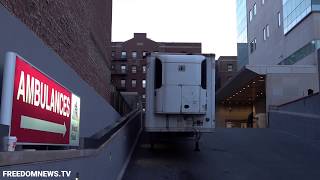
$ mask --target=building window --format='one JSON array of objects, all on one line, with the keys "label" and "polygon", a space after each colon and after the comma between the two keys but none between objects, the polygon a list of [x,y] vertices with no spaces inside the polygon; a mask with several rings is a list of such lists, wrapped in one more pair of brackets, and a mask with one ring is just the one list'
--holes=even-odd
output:
[{"label": "building window", "polygon": [[115,51],[112,51],[111,55],[114,59],[115,55]]},{"label": "building window", "polygon": [[282,24],[283,23],[284,34],[288,33],[289,31],[297,25],[307,16],[313,11],[318,11],[319,7],[319,2],[316,0],[284,0],[282,1],[283,15],[282,14],[283,18]]},{"label": "building window", "polygon": [[146,88],[146,80],[142,80],[142,88]]},{"label": "building window", "polygon": [[126,80],[125,79],[121,79],[120,83],[121,87],[126,87]]},{"label": "building window", "polygon": [[133,65],[131,68],[131,71],[134,75],[137,71],[137,66]]},{"label": "building window", "polygon": [[251,41],[249,45],[250,53],[253,53],[254,49],[254,44],[253,43],[255,42]]},{"label": "building window", "polygon": [[146,73],[146,66],[144,64],[142,67],[142,72],[145,73]]},{"label": "building window", "polygon": [[126,73],[126,65],[121,65],[121,73]]},{"label": "building window", "polygon": [[256,51],[257,45],[257,41],[255,37],[254,42],[254,47]]},{"label": "building window", "polygon": [[228,72],[232,72],[233,70],[233,65],[232,64],[228,64],[227,66],[227,70]]},{"label": "building window", "polygon": [[318,51],[320,48],[320,40],[313,40],[309,42],[301,48],[299,49],[279,63],[279,65],[291,65],[296,63],[313,53]]},{"label": "building window", "polygon": [[278,13],[278,27],[282,26],[281,25],[281,15],[279,11]]},{"label": "building window", "polygon": [[250,48],[250,53],[253,53],[256,49],[257,46],[256,45],[257,42],[255,37],[253,41],[251,41],[249,47],[250,45],[249,50]]},{"label": "building window", "polygon": [[251,22],[253,18],[253,14],[251,9],[250,8],[249,15],[249,22]]},{"label": "building window", "polygon": [[126,59],[127,58],[127,54],[126,51],[122,51],[121,54],[121,59]]},{"label": "building window", "polygon": [[269,25],[265,25],[267,26],[263,28],[263,40],[265,40],[270,37],[270,30]]},{"label": "building window", "polygon": [[258,5],[254,4],[253,9],[253,15],[256,15],[257,13],[257,6]]},{"label": "building window", "polygon": [[268,24],[266,27],[266,33],[268,39],[270,36],[270,29]]},{"label": "building window", "polygon": [[136,81],[137,80],[133,79],[131,81],[131,85],[134,89],[136,86]]},{"label": "building window", "polygon": [[132,53],[132,58],[135,59],[137,58],[137,53],[138,52],[134,51]]},{"label": "building window", "polygon": [[144,59],[147,55],[147,51],[143,51],[142,55]]},{"label": "building window", "polygon": [[264,6],[265,0],[260,1],[262,2],[262,6],[263,4]]}]

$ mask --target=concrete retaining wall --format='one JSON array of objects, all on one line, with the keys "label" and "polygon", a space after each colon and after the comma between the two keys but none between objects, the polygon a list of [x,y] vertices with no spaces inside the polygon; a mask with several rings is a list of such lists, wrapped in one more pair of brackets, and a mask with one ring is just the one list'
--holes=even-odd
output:
[{"label": "concrete retaining wall", "polygon": [[319,94],[312,96],[287,104],[278,107],[274,107],[270,108],[269,117],[269,127],[275,129],[280,130],[307,140],[314,141],[320,141],[320,95]]},{"label": "concrete retaining wall", "polygon": [[313,114],[320,115],[320,97],[319,95],[315,95],[297,101],[292,103],[287,104],[279,107],[280,110],[285,111],[300,113]]}]

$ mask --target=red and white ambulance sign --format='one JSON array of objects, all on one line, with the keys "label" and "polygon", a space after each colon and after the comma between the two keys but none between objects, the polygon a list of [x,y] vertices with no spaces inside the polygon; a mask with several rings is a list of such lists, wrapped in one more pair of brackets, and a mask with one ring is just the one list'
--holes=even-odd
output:
[{"label": "red and white ambulance sign", "polygon": [[65,145],[78,146],[79,144],[80,103],[80,98],[58,83],[28,63],[20,57],[16,55],[15,60],[14,80],[11,122],[10,136],[16,136],[18,144],[42,144]]}]

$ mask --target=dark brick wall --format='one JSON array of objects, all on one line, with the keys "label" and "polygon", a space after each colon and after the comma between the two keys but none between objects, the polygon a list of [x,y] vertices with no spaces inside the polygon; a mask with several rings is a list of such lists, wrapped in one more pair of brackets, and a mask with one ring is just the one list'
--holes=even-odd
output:
[{"label": "dark brick wall", "polygon": [[[237,72],[237,56],[220,56],[218,60],[216,62],[216,90],[224,86],[228,80],[234,76]],[[228,71],[228,65],[232,65],[232,71]]]},{"label": "dark brick wall", "polygon": [[161,47],[163,52],[174,53],[182,53],[197,54],[201,54],[202,50],[201,43],[173,43],[161,42]]},{"label": "dark brick wall", "polygon": [[[134,37],[124,42],[112,42],[112,50],[114,53],[113,61],[112,62],[114,69],[112,72],[112,79],[113,83],[119,91],[128,92],[137,92],[141,96],[145,94],[145,90],[142,86],[142,80],[146,80],[146,73],[143,73],[142,68],[148,64],[146,58],[143,58],[143,52],[149,52],[149,53],[157,51],[157,52],[180,53],[186,53],[201,54],[201,43],[183,43],[175,42],[171,43],[167,42],[156,42],[148,38],[146,33],[134,33]],[[123,74],[119,73],[121,69],[121,65],[127,65],[127,72]],[[127,58],[121,60],[121,52],[124,51],[127,53]],[[126,88],[121,88],[121,79],[126,80]],[[132,66],[137,66],[137,72],[132,74],[131,70]],[[132,87],[131,80],[137,80],[136,87]],[[137,52],[137,58],[134,59],[132,56],[132,51]]]},{"label": "dark brick wall", "polygon": [[112,10],[112,0],[96,0],[92,1],[82,0],[0,0],[0,3],[24,23],[41,39],[51,48],[70,66],[91,86],[102,96],[110,102],[110,93],[112,88],[110,79],[111,77],[110,69],[111,65],[110,57],[111,49],[111,32]]}]

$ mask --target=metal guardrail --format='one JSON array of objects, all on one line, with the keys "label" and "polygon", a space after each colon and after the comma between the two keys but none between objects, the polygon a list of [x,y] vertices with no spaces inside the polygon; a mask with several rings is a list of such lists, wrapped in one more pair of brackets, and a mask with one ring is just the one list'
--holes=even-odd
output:
[{"label": "metal guardrail", "polygon": [[116,90],[116,88],[113,88],[111,95],[111,101],[110,103],[113,107],[119,114],[124,115],[128,113],[132,110],[132,106],[131,108],[130,105],[126,102],[124,98],[119,91]]},{"label": "metal guardrail", "polygon": [[127,75],[128,74],[127,70],[112,70],[111,73],[113,75]]},{"label": "metal guardrail", "polygon": [[89,138],[85,138],[83,139],[83,143],[82,145],[83,149],[94,149],[98,148],[106,141],[125,124],[129,121],[136,117],[139,113],[139,116],[141,112],[137,109],[132,111],[123,117],[118,120],[113,124],[103,129]]},{"label": "metal guardrail", "polygon": [[139,118],[141,124],[141,110],[135,109],[115,122],[116,123],[105,128],[91,137],[83,139],[83,144],[81,145],[81,149],[57,150],[42,151],[26,151],[4,152],[0,152],[0,167],[27,164],[43,162],[62,161],[77,158],[81,158],[93,156],[98,154],[102,151],[104,147],[106,147],[116,134],[124,127],[130,123],[130,122]]}]

